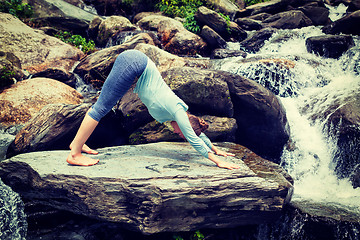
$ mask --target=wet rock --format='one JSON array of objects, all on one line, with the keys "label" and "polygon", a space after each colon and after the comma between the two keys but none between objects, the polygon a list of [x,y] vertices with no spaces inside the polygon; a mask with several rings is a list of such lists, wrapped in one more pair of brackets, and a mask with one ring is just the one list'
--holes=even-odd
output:
[{"label": "wet rock", "polygon": [[19,132],[16,136],[14,141],[9,147],[7,153],[7,158],[21,153],[53,149],[67,149],[71,142],[71,138],[73,138],[86,112],[90,106],[89,104],[78,105],[56,104],[50,104],[40,110],[38,114],[33,117]]},{"label": "wet rock", "polygon": [[296,201],[292,200],[292,202],[284,208],[283,215],[277,220],[271,224],[265,224],[259,227],[259,232],[263,238],[268,239],[321,239],[336,240],[346,238],[357,238],[357,234],[360,228],[360,225],[358,221],[359,217],[353,212],[347,210],[329,203],[318,203],[310,201]]},{"label": "wet rock", "polygon": [[[337,146],[337,150],[334,154],[334,165],[336,174],[341,178],[347,178],[356,173],[356,167],[360,162],[360,101],[359,86],[348,86],[344,83],[344,89],[335,89],[331,85],[325,86],[332,92],[336,92],[336,95],[327,95],[325,99],[323,95],[317,96],[313,96],[309,102],[305,106],[302,110],[305,113],[310,112],[314,113],[309,116],[312,121],[322,120],[325,124],[323,130],[328,132],[329,136],[337,136],[334,140]],[[342,91],[348,91],[346,98],[344,98],[337,94]],[[325,107],[320,109],[318,106],[322,106],[325,100],[328,100]],[[320,110],[314,111],[315,108]]]},{"label": "wet rock", "polygon": [[300,87],[296,82],[292,81],[295,76],[292,70],[295,67],[296,63],[290,60],[278,58],[264,58],[250,57],[252,58],[240,59],[236,62],[240,65],[236,72],[237,74],[255,81],[260,84],[273,93],[278,96],[285,97],[292,97],[296,96]]},{"label": "wet rock", "polygon": [[69,71],[73,68],[74,63],[84,56],[83,52],[72,46],[63,42],[57,38],[48,36],[41,31],[32,29],[10,14],[0,13],[0,20],[2,23],[0,26],[0,50],[12,53],[21,60],[20,62],[23,69],[27,69],[30,73],[34,73],[45,70],[50,67],[61,69],[65,71]]},{"label": "wet rock", "polygon": [[0,83],[0,90],[15,83],[16,82],[23,79],[24,75],[24,74],[21,70],[21,66],[19,58],[18,58],[12,53],[0,51],[0,76],[1,74]]},{"label": "wet rock", "polygon": [[326,26],[322,29],[324,33],[329,34],[340,34],[338,33],[349,34],[360,35],[360,28],[356,27],[360,25],[360,10],[359,10],[349,14],[342,18]]},{"label": "wet rock", "polygon": [[345,60],[343,63],[344,68],[345,70],[356,74],[356,75],[360,75],[360,47],[352,47],[352,48],[348,50],[345,54]]},{"label": "wet rock", "polygon": [[188,105],[191,112],[198,113],[221,116],[232,117],[233,115],[233,105],[231,101],[228,87],[221,74],[216,71],[206,70],[202,70],[186,67],[179,68],[173,68],[161,73],[165,81],[174,92],[177,95]]},{"label": "wet rock", "polygon": [[[85,114],[91,105],[91,103],[86,103],[78,105],[60,104],[51,104],[46,106],[35,116],[29,121],[25,125],[17,134],[14,141],[10,145],[7,151],[7,158],[22,153],[49,150],[69,149],[69,146],[75,135]],[[86,143],[93,148],[105,147],[117,145],[122,145],[128,143],[128,135],[125,130],[123,130],[121,122],[121,117],[112,111],[102,118],[95,130]]]},{"label": "wet rock", "polygon": [[123,44],[103,49],[99,51],[93,53],[89,55],[82,59],[75,69],[74,72],[84,79],[85,82],[93,86],[98,89],[100,89],[109,74],[117,56],[122,52],[126,50],[135,48],[137,44],[142,43],[146,43],[153,44],[153,41],[151,37],[145,33],[134,36]]},{"label": "wet rock", "polygon": [[237,142],[249,148],[258,154],[278,162],[284,146],[288,141],[290,132],[284,107],[273,93],[254,81],[249,80],[241,76],[228,74],[228,76],[224,78],[227,82],[229,87],[231,99],[234,106],[234,116],[237,122],[238,127]]},{"label": "wet rock", "polygon": [[318,36],[310,37],[306,39],[306,43],[307,51],[311,52],[324,57],[334,58],[338,58],[345,52],[350,48],[354,46],[354,41],[351,35],[326,35],[324,36]]},{"label": "wet rock", "polygon": [[62,0],[27,0],[28,4],[31,5],[34,12],[35,17],[43,18],[54,17],[61,17],[77,19],[81,22],[82,21],[89,23],[96,15],[91,13]]},{"label": "wet rock", "polygon": [[133,93],[133,87],[127,92],[116,106],[115,109],[119,111],[122,115],[122,119],[121,124],[123,128],[129,135],[137,129],[145,125],[153,120],[152,116],[149,113],[146,107],[142,102],[138,96],[138,95]]},{"label": "wet rock", "polygon": [[307,6],[299,8],[299,10],[300,10],[314,23],[312,24],[316,26],[321,25],[326,25],[330,23],[331,23],[331,21],[329,17],[329,9],[325,7]]},{"label": "wet rock", "polygon": [[32,77],[35,78],[41,77],[42,78],[48,78],[52,79],[57,80],[66,84],[72,87],[73,88],[75,88],[76,82],[75,75],[68,72],[66,72],[60,69],[49,68],[45,70],[34,74]]},{"label": "wet rock", "polygon": [[240,56],[244,58],[247,56],[247,53],[243,51],[239,50],[235,50],[221,49],[215,49],[212,53],[210,57],[212,59],[220,59],[232,57],[240,57]]},{"label": "wet rock", "polygon": [[66,163],[67,151],[41,152],[22,154],[0,163],[0,177],[25,199],[50,206],[54,208],[106,221],[120,223],[126,228],[147,234],[174,231],[189,231],[204,228],[223,228],[271,222],[278,218],[284,205],[290,201],[292,192],[291,178],[278,165],[261,158],[242,146],[233,144],[217,145],[221,148],[236,153],[236,157],[228,157],[227,160],[240,164],[240,169],[233,171],[219,168],[196,152],[188,143],[165,143],[161,143],[100,149],[100,163],[88,168],[71,166]]},{"label": "wet rock", "polygon": [[1,194],[0,203],[0,239],[14,239],[25,240],[27,233],[27,226],[26,217],[24,213],[24,205],[19,195],[12,190],[9,186],[5,185],[0,178],[0,196]]},{"label": "wet rock", "polygon": [[242,14],[249,16],[250,15],[254,15],[262,13],[275,14],[286,10],[287,5],[288,5],[286,0],[275,0],[273,1],[268,1],[259,3],[249,6],[246,7],[246,12]]},{"label": "wet rock", "polygon": [[229,32],[227,31],[228,27],[226,20],[219,14],[218,13],[203,6],[200,6],[195,14],[195,17],[201,26],[202,25],[206,25],[208,26],[216,32],[226,40],[228,40],[229,36]]},{"label": "wet rock", "polygon": [[208,45],[211,49],[220,48],[225,48],[227,44],[225,40],[222,37],[209,27],[205,25],[202,29],[200,35],[204,38]]},{"label": "wet rock", "polygon": [[151,143],[169,141],[167,142],[181,141],[181,139],[179,135],[175,133],[174,134],[174,130],[171,125],[170,122],[166,122],[162,124],[156,121],[152,121],[138,129],[129,136],[129,143],[137,145],[138,144],[144,144]]},{"label": "wet rock", "polygon": [[130,22],[127,18],[120,16],[110,16],[104,20],[99,24],[98,29],[96,41],[100,46],[104,46],[110,37],[111,37],[116,33],[122,31],[128,31],[137,29],[137,27]]},{"label": "wet rock", "polygon": [[98,32],[99,28],[99,26],[103,20],[103,19],[98,16],[96,18],[95,16],[91,22],[90,22],[87,30],[88,36],[92,39],[96,39],[97,37]]},{"label": "wet rock", "polygon": [[31,20],[31,25],[36,27],[42,30],[44,29],[46,32],[46,34],[53,36],[55,34],[50,34],[52,30],[48,28],[56,29],[56,31],[66,31],[70,32],[74,34],[85,36],[87,36],[83,33],[86,32],[89,26],[89,23],[75,18],[67,17],[45,17],[41,18],[35,18]]},{"label": "wet rock", "polygon": [[111,47],[116,45],[120,45],[132,38],[134,38],[133,41],[136,42],[135,37],[140,40],[140,38],[142,38],[146,36],[151,38],[152,40],[150,44],[155,45],[160,47],[161,46],[161,42],[158,38],[158,34],[156,32],[137,30],[133,31],[123,31],[115,33],[111,38],[109,38],[105,47]]},{"label": "wet rock", "polygon": [[207,0],[208,4],[213,6],[213,9],[224,14],[229,16],[231,20],[232,20],[239,11],[239,9],[233,1],[225,0]]},{"label": "wet rock", "polygon": [[205,41],[200,37],[198,35],[184,29],[184,30],[178,32],[172,37],[172,32],[168,30],[163,31],[159,30],[160,34],[162,34],[162,40],[164,44],[164,50],[177,55],[193,56],[200,55],[205,55],[207,50],[207,45]]},{"label": "wet rock", "polygon": [[228,30],[229,40],[236,42],[241,41],[247,38],[247,32],[240,27],[237,23],[230,21],[228,24]]},{"label": "wet rock", "polygon": [[6,157],[6,155],[9,145],[14,141],[15,137],[14,135],[9,134],[5,134],[1,132],[0,139],[0,161],[4,160]]},{"label": "wet rock", "polygon": [[353,12],[359,10],[360,10],[360,1],[358,0],[353,0],[349,2],[349,6],[347,10],[349,12]]},{"label": "wet rock", "polygon": [[360,187],[360,164],[358,164],[355,168],[350,177],[350,181],[352,182],[352,186],[355,188],[356,188]]},{"label": "wet rock", "polygon": [[263,27],[261,23],[259,21],[248,18],[237,18],[235,21],[241,28],[247,31],[258,30],[262,29]]},{"label": "wet rock", "polygon": [[197,35],[186,30],[181,22],[174,19],[156,14],[153,15],[145,16],[137,22],[137,25],[144,29],[152,31],[157,31],[161,38],[161,42],[163,45],[165,50],[172,54],[183,55],[190,55],[203,54],[206,50],[206,42]]},{"label": "wet rock", "polygon": [[248,19],[257,20],[262,22],[263,21],[269,17],[273,15],[272,14],[266,13],[260,13],[258,14],[252,15],[247,17]]},{"label": "wet rock", "polygon": [[272,28],[265,28],[256,32],[254,35],[247,39],[241,42],[241,49],[251,53],[255,53],[260,50],[261,47],[264,46],[266,40],[268,40],[273,34],[276,30]]},{"label": "wet rock", "polygon": [[291,10],[293,11],[288,11],[279,13],[272,16],[268,18],[263,21],[264,26],[282,29],[292,29],[305,27],[310,26],[313,24],[311,20],[302,12],[298,10]]},{"label": "wet rock", "polygon": [[[130,135],[129,140],[130,144],[141,144],[157,142],[170,141],[184,141],[178,134],[174,133],[174,130],[169,121],[162,124],[156,121],[153,121],[138,129]],[[209,127],[205,133],[211,141],[216,142],[225,142],[230,141],[234,142],[236,138],[235,136],[237,128],[236,120],[232,118],[220,117],[205,115],[207,116],[199,116],[209,123]]]},{"label": "wet rock", "polygon": [[44,78],[34,78],[19,82],[6,89],[0,93],[0,123],[4,125],[9,125],[25,123],[38,113],[45,105],[59,103],[74,104],[78,104],[82,101],[82,97],[80,93],[65,84],[55,80]]}]

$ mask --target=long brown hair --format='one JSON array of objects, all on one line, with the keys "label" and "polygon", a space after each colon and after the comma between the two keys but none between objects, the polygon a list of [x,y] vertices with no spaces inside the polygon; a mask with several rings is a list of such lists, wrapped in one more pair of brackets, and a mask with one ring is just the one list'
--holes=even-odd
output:
[{"label": "long brown hair", "polygon": [[209,124],[203,119],[189,113],[187,113],[189,118],[190,123],[194,131],[197,135],[198,136],[203,132],[207,130],[209,126]]}]

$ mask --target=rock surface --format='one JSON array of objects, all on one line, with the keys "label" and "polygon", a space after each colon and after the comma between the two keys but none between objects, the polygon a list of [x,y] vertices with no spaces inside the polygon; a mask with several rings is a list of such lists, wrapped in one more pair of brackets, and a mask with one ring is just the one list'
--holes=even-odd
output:
[{"label": "rock surface", "polygon": [[31,119],[35,115],[47,104],[63,103],[68,104],[79,104],[82,100],[82,95],[74,89],[58,81],[46,78],[33,78],[19,82],[6,89],[0,93],[0,123],[4,125],[19,124],[25,123]]},{"label": "rock surface", "polygon": [[12,53],[19,58],[22,68],[27,70],[31,73],[35,73],[46,69],[52,67],[69,71],[71,70],[75,62],[85,55],[78,49],[70,45],[63,42],[59,39],[47,35],[42,31],[33,29],[26,25],[18,19],[10,14],[0,13],[0,50]]},{"label": "rock surface", "polygon": [[49,206],[98,219],[122,223],[126,228],[148,234],[167,231],[188,231],[203,228],[221,228],[252,224],[259,224],[273,221],[278,218],[284,205],[289,202],[292,194],[291,177],[279,166],[258,156],[249,150],[239,145],[227,143],[220,146],[229,151],[236,153],[236,157],[228,157],[228,161],[237,162],[241,167],[237,170],[231,171],[219,168],[193,150],[189,143],[162,143],[133,146],[123,146],[103,149],[99,149],[99,164],[91,167],[83,167],[69,166],[65,160],[69,151],[36,152],[18,155],[0,163],[0,177],[25,199]]},{"label": "rock surface", "polygon": [[66,104],[50,104],[42,108],[37,115],[36,115],[29,121],[24,126],[15,137],[15,141],[10,144],[7,152],[7,156],[13,156],[17,154],[26,152],[53,149],[59,146],[63,147],[60,149],[66,149],[74,136],[76,131],[75,129],[79,127],[84,115],[91,105],[92,104],[82,104],[78,105]]},{"label": "rock surface", "polygon": [[308,52],[312,52],[321,56],[331,58],[339,58],[342,54],[355,45],[354,42],[353,37],[349,35],[325,35],[321,36],[316,36],[310,37],[306,39],[306,44],[307,50]]}]

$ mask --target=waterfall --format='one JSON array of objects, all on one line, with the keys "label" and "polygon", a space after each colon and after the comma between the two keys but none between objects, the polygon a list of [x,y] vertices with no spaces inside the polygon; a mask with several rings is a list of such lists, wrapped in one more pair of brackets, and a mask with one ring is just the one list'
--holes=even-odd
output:
[{"label": "waterfall", "polygon": [[[349,100],[353,93],[360,93],[359,54],[350,52],[338,59],[326,59],[307,52],[305,42],[306,38],[319,35],[324,35],[319,28],[313,26],[300,29],[286,30],[278,30],[265,44],[257,54],[250,54],[244,59],[240,57],[221,60],[217,63],[217,68],[244,76],[256,81],[269,89],[277,95],[285,107],[291,132],[291,138],[293,145],[292,149],[285,148],[281,159],[283,166],[295,180],[292,202],[307,201],[324,204],[328,206],[348,211],[360,217],[360,188],[354,189],[348,178],[339,179],[335,173],[334,168],[337,159],[337,136],[329,134],[325,123],[332,113],[328,111],[332,103]],[[310,118],[314,115],[323,115],[325,118],[320,118],[315,121]],[[354,40],[357,48],[359,47],[359,39],[354,36]],[[315,102],[310,109],[304,110],[311,102]],[[231,48],[237,48],[233,44]]]},{"label": "waterfall", "polygon": [[0,178],[0,197],[1,195],[0,202],[0,239],[13,239],[20,240],[25,239],[27,230],[27,224],[25,215],[23,209],[24,209],[24,205],[20,198],[18,194],[11,190],[11,188],[4,184]]}]

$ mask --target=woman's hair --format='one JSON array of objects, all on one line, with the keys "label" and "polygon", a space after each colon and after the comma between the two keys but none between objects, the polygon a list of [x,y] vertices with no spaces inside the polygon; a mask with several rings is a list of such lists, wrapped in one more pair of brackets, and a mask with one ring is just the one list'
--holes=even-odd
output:
[{"label": "woman's hair", "polygon": [[196,116],[189,113],[188,114],[189,120],[192,127],[197,136],[198,136],[203,132],[208,129],[209,125],[206,121]]}]

